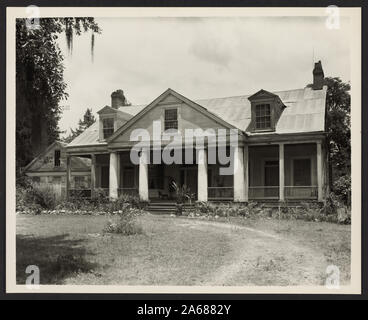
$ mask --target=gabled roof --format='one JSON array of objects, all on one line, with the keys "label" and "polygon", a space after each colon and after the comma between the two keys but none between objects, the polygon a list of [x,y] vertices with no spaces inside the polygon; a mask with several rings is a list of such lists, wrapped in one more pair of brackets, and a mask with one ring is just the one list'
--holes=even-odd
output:
[{"label": "gabled roof", "polygon": [[[67,143],[60,141],[55,141],[31,161],[24,169],[24,171],[32,171],[32,166],[34,166],[37,162],[39,160],[46,156],[54,147],[58,147],[60,150],[64,150],[67,145]],[[81,158],[77,157],[73,157],[72,162],[72,167],[75,168],[85,168],[90,167],[90,164],[88,159]]]},{"label": "gabled roof", "polygon": [[105,106],[105,107],[98,111],[97,113],[100,114],[114,114],[118,112],[118,109],[113,108],[109,106]]},{"label": "gabled roof", "polygon": [[105,107],[97,112],[100,115],[108,115],[117,114],[118,117],[127,121],[132,118],[132,115],[130,113],[124,112],[124,111],[120,109],[116,109],[109,106],[105,106]]},{"label": "gabled roof", "polygon": [[235,129],[235,127],[225,121],[220,117],[198,104],[185,97],[173,90],[169,88],[157,98],[145,107],[139,112],[131,119],[124,124],[108,139],[108,143],[111,142],[120,135],[126,130],[130,127],[148,112],[156,106],[160,101],[164,100],[167,96],[172,95],[197,111],[205,115],[213,120],[218,123],[219,123],[225,127],[231,129]]},{"label": "gabled roof", "polygon": [[32,160],[24,169],[26,172],[30,167],[31,169],[32,165],[36,163],[39,159],[43,157],[56,145],[60,147],[60,149],[65,148],[67,144],[61,141],[56,140],[43,151]]},{"label": "gabled roof", "polygon": [[[276,126],[275,134],[321,132],[325,131],[325,121],[326,99],[327,86],[324,86],[322,90],[314,90],[309,87],[299,89],[269,93],[279,97],[285,107]],[[192,101],[180,95],[173,90],[169,89],[163,93],[163,95],[172,92],[194,105],[199,109],[204,111],[209,115],[214,116],[231,126],[240,129],[250,135],[260,135],[263,133],[252,133],[248,130],[251,120],[251,103],[249,98],[262,92],[262,89],[255,94],[220,98],[194,100]],[[98,141],[98,123],[95,123],[67,146],[94,145],[102,145],[107,143]],[[149,105],[124,106],[117,109],[135,117],[133,117],[130,121],[144,115],[144,110],[158,100],[162,99],[162,94]]]},{"label": "gabled roof", "polygon": [[256,93],[248,97],[248,98],[251,102],[253,100],[264,99],[271,98],[275,98],[278,96],[274,94],[263,89],[261,89]]}]

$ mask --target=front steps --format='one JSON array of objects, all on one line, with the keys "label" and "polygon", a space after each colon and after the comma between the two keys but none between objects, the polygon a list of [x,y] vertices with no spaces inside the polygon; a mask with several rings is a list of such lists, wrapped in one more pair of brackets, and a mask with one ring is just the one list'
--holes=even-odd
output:
[{"label": "front steps", "polygon": [[[153,214],[176,214],[176,203],[174,202],[152,202],[148,205],[147,210],[147,211]],[[189,210],[193,205],[188,204],[184,204],[183,207],[183,211]]]}]

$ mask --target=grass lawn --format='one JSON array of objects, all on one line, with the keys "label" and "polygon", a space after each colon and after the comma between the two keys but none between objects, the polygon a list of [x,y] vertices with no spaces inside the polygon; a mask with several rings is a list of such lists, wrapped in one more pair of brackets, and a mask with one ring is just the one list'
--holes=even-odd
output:
[{"label": "grass lawn", "polygon": [[213,222],[194,219],[152,215],[140,217],[139,221],[144,231],[143,235],[125,236],[114,234],[102,234],[103,228],[107,221],[107,217],[99,216],[30,216],[18,215],[17,220],[17,284],[24,284],[26,277],[25,270],[28,265],[37,265],[40,269],[41,284],[83,284],[144,285],[321,285],[326,277],[325,269],[330,263],[340,267],[342,284],[350,282],[350,226],[300,221],[232,218],[229,222]]}]

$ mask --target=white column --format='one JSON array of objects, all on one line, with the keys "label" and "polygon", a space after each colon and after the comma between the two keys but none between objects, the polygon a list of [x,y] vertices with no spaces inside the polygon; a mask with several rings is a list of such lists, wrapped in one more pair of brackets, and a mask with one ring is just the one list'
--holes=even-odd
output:
[{"label": "white column", "polygon": [[94,198],[95,194],[96,182],[96,156],[95,154],[91,154],[91,188],[91,198]]},{"label": "white column", "polygon": [[249,150],[248,145],[245,145],[244,148],[244,170],[245,182],[244,180],[245,188],[245,201],[248,202],[249,200]]},{"label": "white column", "polygon": [[245,182],[244,161],[244,151],[243,147],[234,147],[234,174],[233,178],[234,188],[234,201],[239,202],[244,202],[246,201],[245,190]]},{"label": "white column", "polygon": [[285,198],[284,194],[285,184],[284,165],[284,144],[282,143],[280,144],[279,145],[279,200],[284,202]]},{"label": "white column", "polygon": [[109,196],[111,200],[116,200],[118,197],[118,160],[119,158],[117,153],[115,152],[111,152],[110,155],[109,179]]},{"label": "white column", "polygon": [[205,149],[198,149],[198,197],[198,201],[207,201],[208,199],[208,191],[207,160],[207,150]]},{"label": "white column", "polygon": [[139,196],[142,201],[149,201],[148,177],[148,168],[149,150],[142,150],[141,152],[139,166]]},{"label": "white column", "polygon": [[323,177],[322,166],[322,149],[321,142],[317,142],[317,177],[318,195],[318,201],[323,201],[323,185],[322,181]]},{"label": "white column", "polygon": [[71,174],[71,156],[67,155],[66,160],[66,196],[68,200],[70,196]]}]

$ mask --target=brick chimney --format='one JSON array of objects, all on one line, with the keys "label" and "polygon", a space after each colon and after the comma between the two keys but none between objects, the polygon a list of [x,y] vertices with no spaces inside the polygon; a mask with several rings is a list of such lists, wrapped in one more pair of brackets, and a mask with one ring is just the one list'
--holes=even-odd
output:
[{"label": "brick chimney", "polygon": [[117,109],[122,106],[126,105],[126,99],[123,90],[120,89],[115,91],[111,94],[111,107]]},{"label": "brick chimney", "polygon": [[317,61],[319,62],[315,63],[313,71],[313,84],[312,88],[315,90],[320,90],[323,88],[324,82],[324,74],[321,61]]}]

